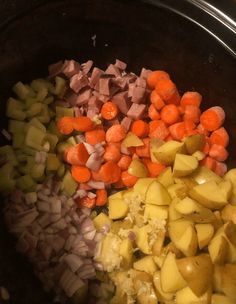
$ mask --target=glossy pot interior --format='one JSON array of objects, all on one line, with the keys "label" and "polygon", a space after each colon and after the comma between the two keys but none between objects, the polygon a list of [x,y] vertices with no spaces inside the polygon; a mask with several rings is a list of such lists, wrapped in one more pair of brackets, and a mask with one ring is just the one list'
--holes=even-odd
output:
[{"label": "glossy pot interior", "polygon": [[[230,167],[236,165],[235,149],[236,145],[236,61],[230,52],[223,47],[221,43],[201,27],[166,8],[158,6],[165,1],[145,1],[153,4],[143,3],[138,1],[94,0],[71,0],[69,1],[22,1],[21,5],[15,0],[15,17],[11,10],[3,12],[4,21],[0,27],[0,102],[2,116],[1,123],[1,128],[6,121],[4,117],[4,102],[9,95],[11,86],[18,80],[27,81],[47,74],[47,65],[60,59],[67,58],[74,58],[81,62],[92,58],[97,66],[104,67],[118,58],[127,62],[129,70],[138,73],[143,66],[152,69],[162,69],[168,71],[179,88],[181,93],[187,90],[198,90],[204,97],[203,108],[213,105],[219,105],[224,107],[227,117],[225,125],[231,136],[231,143],[229,148],[230,156],[228,163]],[[6,232],[2,219],[0,219],[0,285],[6,286],[10,292],[13,304],[24,303],[51,303],[50,298],[44,294],[37,279],[33,276],[31,268],[21,256],[15,253],[14,246],[14,241]],[[173,9],[178,10],[178,2],[181,11],[187,2],[188,10],[183,13],[194,19],[208,20],[201,10],[196,10],[190,1],[166,1]],[[230,29],[226,28],[222,38],[228,37]],[[96,47],[91,38],[96,34]],[[227,38],[230,42],[232,47],[235,42]],[[208,28],[207,22],[203,25]]]}]

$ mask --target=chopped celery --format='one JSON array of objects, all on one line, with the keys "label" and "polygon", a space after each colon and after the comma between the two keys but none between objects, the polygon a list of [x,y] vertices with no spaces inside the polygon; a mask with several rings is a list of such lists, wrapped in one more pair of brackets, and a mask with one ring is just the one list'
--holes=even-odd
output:
[{"label": "chopped celery", "polygon": [[56,117],[58,118],[66,116],[69,117],[74,117],[74,112],[73,108],[67,108],[59,106],[56,106]]},{"label": "chopped celery", "polygon": [[66,90],[66,83],[65,79],[64,79],[60,77],[56,76],[55,79],[55,86],[53,91],[53,95],[54,94],[59,97],[62,98]]},{"label": "chopped celery", "polygon": [[13,179],[14,175],[14,169],[12,165],[13,164],[7,163],[2,166],[1,165],[0,176],[0,192],[3,194],[7,194],[12,191],[15,186],[15,180]]},{"label": "chopped celery", "polygon": [[34,164],[30,173],[30,175],[31,175],[33,179],[38,180],[44,176],[45,169],[45,165],[44,163],[40,164],[42,163],[38,164],[34,163]]},{"label": "chopped celery", "polygon": [[13,133],[12,140],[12,145],[14,149],[16,149],[21,148],[24,143],[25,139],[25,134],[23,133]]},{"label": "chopped celery", "polygon": [[36,97],[38,101],[43,102],[47,96],[48,94],[48,89],[45,87],[43,87],[39,89],[37,93],[37,97]]},{"label": "chopped celery", "polygon": [[21,148],[21,151],[26,154],[28,155],[35,156],[36,152],[36,150],[28,147],[25,145],[24,144]]},{"label": "chopped celery", "polygon": [[17,162],[26,162],[27,160],[27,155],[20,150],[16,150],[15,152],[17,160],[19,161]]},{"label": "chopped celery", "polygon": [[34,104],[38,102],[38,101],[37,97],[30,97],[25,100],[25,105],[28,110],[33,104]]},{"label": "chopped celery", "polygon": [[66,142],[70,144],[71,145],[75,146],[77,144],[76,139],[72,136],[68,138]]},{"label": "chopped celery", "polygon": [[43,100],[43,103],[47,104],[51,104],[54,100],[53,96],[50,96],[46,98]]},{"label": "chopped celery", "polygon": [[60,178],[64,176],[65,172],[65,166],[62,162],[61,164],[57,171],[57,174]]},{"label": "chopped celery", "polygon": [[19,165],[18,164],[17,169],[20,174],[21,175],[19,176],[24,175],[28,173],[27,170],[25,163],[23,163]]},{"label": "chopped celery", "polygon": [[58,142],[58,137],[54,134],[48,132],[47,134],[46,132],[45,140],[49,142],[50,144],[50,150],[51,152],[54,151],[55,148]]},{"label": "chopped celery", "polygon": [[49,152],[47,156],[46,167],[48,171],[57,171],[61,164],[61,163],[58,158],[56,154],[50,153]]},{"label": "chopped celery", "polygon": [[12,118],[18,120],[24,120],[26,117],[26,115],[24,111],[23,110],[23,104],[19,101],[13,98],[9,98],[7,102],[7,106],[6,113],[7,117]]},{"label": "chopped celery", "polygon": [[13,90],[16,94],[21,100],[25,100],[27,97],[32,96],[30,97],[34,96],[34,93],[31,87],[27,85],[25,85],[21,82],[17,82],[13,87]]},{"label": "chopped celery", "polygon": [[27,128],[28,127],[31,125],[32,125],[41,130],[44,132],[46,132],[46,127],[35,117],[33,118],[29,121]]},{"label": "chopped celery", "polygon": [[25,169],[27,174],[31,175],[32,169],[35,164],[35,158],[32,156],[27,156],[27,162],[25,167],[27,168]]},{"label": "chopped celery", "polygon": [[55,134],[58,138],[62,138],[63,136],[58,130],[58,129],[55,122],[53,121],[52,120],[48,126],[48,131],[51,133]]},{"label": "chopped celery", "polygon": [[51,91],[53,89],[53,85],[48,81],[44,79],[36,79],[31,82],[31,87],[37,92],[38,92],[44,89],[47,89],[47,91]]},{"label": "chopped celery", "polygon": [[25,132],[26,123],[21,121],[15,120],[10,120],[8,126],[8,130],[9,132],[14,134],[15,133],[21,133]]},{"label": "chopped celery", "polygon": [[46,104],[42,104],[42,110],[38,116],[37,115],[38,120],[42,123],[46,123],[45,124],[50,122],[50,118],[48,109],[48,105]]},{"label": "chopped celery", "polygon": [[72,196],[75,192],[77,188],[77,186],[78,186],[76,181],[75,181],[71,175],[71,174],[68,170],[64,176],[61,186],[61,190],[63,190],[67,195]]},{"label": "chopped celery", "polygon": [[60,142],[57,146],[57,151],[59,154],[63,154],[64,152],[67,148],[73,146],[67,142]]},{"label": "chopped celery", "polygon": [[37,193],[35,192],[29,192],[25,194],[26,203],[27,202],[33,203],[32,204],[37,202]]},{"label": "chopped celery", "polygon": [[35,186],[35,182],[34,181],[30,175],[27,174],[22,176],[17,179],[16,180],[16,185],[20,190],[24,191],[28,189],[32,189],[33,186]]},{"label": "chopped celery", "polygon": [[0,156],[1,156],[5,157],[8,162],[13,166],[16,166],[18,163],[15,153],[12,147],[13,146],[8,145],[4,145],[6,146],[1,146],[0,149]]},{"label": "chopped celery", "polygon": [[32,125],[28,128],[26,135],[25,140],[26,147],[27,146],[34,149],[38,150],[42,150],[42,147],[43,141],[45,137],[46,133]]},{"label": "chopped celery", "polygon": [[37,103],[32,104],[26,112],[26,116],[28,117],[32,117],[37,115],[42,112],[42,103],[37,102]]}]

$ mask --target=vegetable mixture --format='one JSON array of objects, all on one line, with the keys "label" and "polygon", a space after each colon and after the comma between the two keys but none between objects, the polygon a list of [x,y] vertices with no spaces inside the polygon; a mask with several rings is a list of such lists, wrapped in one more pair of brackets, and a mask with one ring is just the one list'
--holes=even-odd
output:
[{"label": "vegetable mixture", "polygon": [[55,290],[55,300],[61,303],[164,304],[232,304],[236,302],[236,169],[227,170],[225,162],[228,156],[229,135],[223,125],[226,116],[222,107],[215,106],[201,112],[202,96],[197,92],[185,92],[182,96],[167,72],[159,70],[153,71],[143,68],[139,76],[126,71],[126,64],[119,60],[109,65],[105,71],[93,66],[91,59],[82,65],[73,60],[64,60],[49,66],[49,76],[44,79],[35,79],[30,84],[16,83],[13,88],[15,96],[8,99],[6,113],[9,120],[8,129],[1,131],[8,141],[7,145],[0,147],[0,192],[5,198],[5,219],[10,232],[17,238],[16,249],[27,256],[46,291]]}]

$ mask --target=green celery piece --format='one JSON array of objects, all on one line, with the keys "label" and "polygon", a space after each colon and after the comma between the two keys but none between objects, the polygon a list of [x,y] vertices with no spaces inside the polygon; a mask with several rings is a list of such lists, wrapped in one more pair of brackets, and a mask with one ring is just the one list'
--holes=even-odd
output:
[{"label": "green celery piece", "polygon": [[46,89],[47,91],[51,91],[53,88],[53,84],[48,81],[44,79],[36,79],[32,81],[31,84],[30,84],[33,89],[37,92],[42,91],[40,90]]},{"label": "green celery piece", "polygon": [[26,98],[30,96],[31,97],[35,95],[31,87],[27,85],[25,85],[21,82],[17,82],[13,87],[13,90],[16,94],[21,100],[25,100]]},{"label": "green celery piece", "polygon": [[15,153],[12,147],[13,146],[8,145],[4,145],[6,146],[1,146],[0,149],[0,156],[5,157],[8,162],[12,164],[12,166],[16,166],[18,163]]},{"label": "green celery piece", "polygon": [[59,118],[66,116],[69,117],[74,117],[74,112],[73,108],[67,108],[59,106],[56,106],[56,117]]},{"label": "green celery piece", "polygon": [[55,79],[55,86],[53,91],[53,95],[54,94],[59,97],[62,98],[64,96],[66,89],[66,83],[65,79],[62,78],[58,76],[56,76]]},{"label": "green celery piece", "polygon": [[[27,154],[23,153],[22,151],[17,149],[18,150],[15,150],[16,157],[18,162],[20,163],[22,162],[26,162],[27,160]],[[18,165],[19,167],[19,164]]]},{"label": "green celery piece", "polygon": [[28,109],[33,105],[38,102],[38,101],[37,97],[28,97],[25,101],[25,107]]},{"label": "green celery piece", "polygon": [[28,189],[32,189],[33,186],[35,186],[35,182],[30,175],[27,174],[20,177],[21,178],[16,179],[16,185],[20,190],[25,191]]},{"label": "green celery piece", "polygon": [[13,134],[16,133],[24,133],[25,131],[26,123],[21,121],[15,120],[9,120],[8,127],[8,131]]},{"label": "green celery piece", "polygon": [[38,116],[37,117],[40,122],[46,124],[50,122],[50,117],[49,113],[48,106],[47,104],[42,104],[42,110]]},{"label": "green celery piece", "polygon": [[33,203],[36,203],[37,201],[37,193],[35,192],[29,192],[25,194],[26,201],[27,200],[28,200]]},{"label": "green celery piece", "polygon": [[61,143],[57,144],[57,151],[59,154],[63,154],[66,149],[73,146],[71,145],[73,144],[71,144],[67,142],[59,142]]},{"label": "green celery piece", "polygon": [[46,133],[32,125],[28,128],[26,135],[25,140],[26,147],[27,146],[36,150],[42,150],[42,146]]},{"label": "green celery piece", "polygon": [[32,156],[27,156],[27,162],[25,168],[26,166],[26,174],[27,174],[31,175],[32,169],[35,164],[35,158]]},{"label": "green celery piece", "polygon": [[70,172],[68,171],[67,171],[64,176],[61,186],[61,190],[65,192],[67,195],[72,196],[75,192],[78,186],[77,182],[74,180]]},{"label": "green celery piece", "polygon": [[12,140],[12,147],[15,149],[21,148],[24,144],[25,138],[25,134],[23,133],[13,133]]},{"label": "green celery piece", "polygon": [[54,134],[47,132],[45,138],[45,140],[49,142],[50,144],[50,151],[53,152],[58,142],[58,137]]},{"label": "green celery piece", "polygon": [[13,98],[9,98],[7,102],[6,113],[7,117],[22,121],[23,120],[26,118],[26,115],[24,111],[23,112],[24,105],[19,101]]},{"label": "green celery piece", "polygon": [[43,104],[38,102],[33,104],[32,104],[26,112],[26,116],[28,117],[32,117],[37,115],[41,113],[42,111],[42,106]]},{"label": "green celery piece", "polygon": [[44,163],[40,164],[42,163],[38,164],[34,163],[34,164],[31,171],[30,176],[31,174],[32,178],[38,181],[44,176],[45,169],[45,165]]},{"label": "green celery piece", "polygon": [[43,100],[43,103],[47,104],[51,104],[54,100],[54,97],[53,96],[49,96]]},{"label": "green celery piece", "polygon": [[39,119],[35,117],[31,119],[28,124],[28,128],[31,124],[32,125],[46,133],[46,131],[47,131],[45,126],[38,120]]},{"label": "green celery piece", "polygon": [[55,121],[52,120],[49,124],[48,127],[48,131],[53,134],[54,134],[60,139],[64,136],[59,132],[57,127]]},{"label": "green celery piece", "polygon": [[48,153],[46,163],[46,169],[49,171],[57,171],[59,168],[61,164],[61,163],[56,154],[50,153]]},{"label": "green celery piece", "polygon": [[2,166],[1,165],[0,176],[0,193],[6,195],[12,191],[15,186],[14,173],[14,168],[11,163],[7,163]]},{"label": "green celery piece", "polygon": [[42,86],[37,92],[37,97],[36,97],[38,101],[43,102],[47,96],[48,94],[48,88]]},{"label": "green celery piece", "polygon": [[30,148],[24,144],[21,148],[21,151],[27,155],[31,156],[35,156],[36,152],[36,150],[31,148]]},{"label": "green celery piece", "polygon": [[65,168],[66,170],[65,165],[66,164],[61,163],[60,167],[58,168],[57,173],[58,177],[62,178],[63,177],[65,173]]},{"label": "green celery piece", "polygon": [[65,141],[71,145],[75,146],[77,144],[76,139],[72,136],[71,136]]}]

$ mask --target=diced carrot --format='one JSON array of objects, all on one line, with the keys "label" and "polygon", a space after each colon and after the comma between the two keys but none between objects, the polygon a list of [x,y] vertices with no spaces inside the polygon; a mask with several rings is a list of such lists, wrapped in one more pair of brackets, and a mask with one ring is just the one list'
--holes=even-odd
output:
[{"label": "diced carrot", "polygon": [[169,141],[173,140],[173,137],[169,134],[165,139],[165,141]]},{"label": "diced carrot", "polygon": [[77,117],[73,118],[73,128],[78,131],[84,132],[89,131],[93,128],[93,122],[89,117],[83,116],[79,116],[81,117]]},{"label": "diced carrot", "polygon": [[153,104],[151,104],[148,109],[148,115],[151,120],[156,120],[160,119],[160,115],[158,111],[156,109]]},{"label": "diced carrot", "polygon": [[137,120],[133,122],[131,128],[131,132],[132,132],[137,136],[141,138],[148,136],[149,131],[149,127],[148,123],[147,123],[142,120]]},{"label": "diced carrot", "polygon": [[166,167],[166,166],[160,163],[155,163],[150,160],[147,160],[145,163],[146,166],[148,170],[150,178],[151,177],[157,177]]},{"label": "diced carrot", "polygon": [[163,100],[158,93],[154,90],[153,90],[150,95],[150,100],[151,102],[157,110],[159,110],[163,108],[165,104]]},{"label": "diced carrot", "polygon": [[68,135],[73,132],[74,128],[73,127],[73,118],[71,117],[62,117],[58,119],[57,123],[57,127],[60,133],[66,135]]},{"label": "diced carrot", "polygon": [[196,126],[194,122],[190,120],[186,120],[185,122],[184,120],[185,128],[188,132],[189,131],[193,130],[197,127]]},{"label": "diced carrot", "polygon": [[154,138],[158,138],[163,140],[169,135],[169,131],[165,124],[162,120],[154,120],[149,123],[149,137]]},{"label": "diced carrot", "polygon": [[66,160],[69,164],[74,165],[85,165],[89,157],[89,155],[83,143],[80,143],[76,145],[66,149]]},{"label": "diced carrot", "polygon": [[229,143],[229,136],[227,132],[224,127],[222,127],[212,132],[212,134],[210,136],[210,142],[212,145],[215,144],[220,145],[224,147],[227,147]]},{"label": "diced carrot", "polygon": [[96,203],[96,199],[94,198],[90,198],[86,196],[86,197],[83,198],[79,198],[75,199],[76,204],[81,208],[89,208],[91,209],[95,207]]},{"label": "diced carrot", "polygon": [[136,154],[140,157],[146,157],[150,158],[150,140],[149,138],[145,138],[142,140],[144,144],[143,146],[136,147]]},{"label": "diced carrot", "polygon": [[108,142],[112,142],[114,143],[119,142],[125,138],[126,134],[126,130],[122,125],[118,124],[112,126],[107,130],[106,135],[106,141]]},{"label": "diced carrot", "polygon": [[208,141],[205,141],[205,143],[203,147],[202,152],[206,155],[208,155],[210,150],[210,145]]},{"label": "diced carrot", "polygon": [[198,92],[192,91],[194,92],[185,92],[182,97],[180,102],[181,106],[186,107],[184,106],[191,105],[196,105],[194,106],[200,107],[201,101],[202,101],[202,97]]},{"label": "diced carrot", "polygon": [[187,121],[188,120],[189,120],[197,124],[199,122],[201,113],[199,108],[197,106],[193,105],[187,105],[186,104],[184,113],[183,118],[183,120]]},{"label": "diced carrot", "polygon": [[199,131],[196,129],[192,129],[194,130],[186,130],[186,132],[185,136],[189,136],[199,134]]},{"label": "diced carrot", "polygon": [[178,106],[178,108],[180,115],[183,115],[185,110],[184,107],[180,106]]},{"label": "diced carrot", "polygon": [[180,116],[179,111],[176,105],[172,104],[168,104],[163,107],[161,111],[161,120],[165,122],[168,125],[174,124],[180,120]]},{"label": "diced carrot", "polygon": [[122,171],[127,170],[132,160],[130,156],[126,155],[122,155],[124,156],[121,156],[120,161],[119,159],[118,165],[121,169]]},{"label": "diced carrot", "polygon": [[174,140],[181,140],[185,137],[186,133],[186,129],[185,122],[179,122],[177,123],[176,123],[170,126],[169,129],[170,133]]},{"label": "diced carrot", "polygon": [[107,191],[104,189],[100,189],[96,191],[96,206],[102,206],[106,204],[107,200]]},{"label": "diced carrot", "polygon": [[223,146],[214,144],[210,147],[209,156],[211,157],[218,161],[225,161],[228,157],[228,152]]},{"label": "diced carrot", "polygon": [[76,181],[80,183],[84,183],[89,181],[91,177],[91,173],[89,169],[87,167],[81,166],[72,166],[71,168],[71,172],[72,176]]},{"label": "diced carrot", "polygon": [[138,179],[139,178],[128,173],[128,171],[123,171],[121,174],[121,178],[124,185],[128,187],[130,187],[134,186]]},{"label": "diced carrot", "polygon": [[91,175],[93,180],[96,181],[101,181],[101,179],[99,171],[91,171]]},{"label": "diced carrot", "polygon": [[200,117],[200,122],[205,129],[209,131],[214,131],[220,128],[222,125],[225,119],[225,114],[224,109],[218,106],[214,106],[216,107],[212,107],[203,112]]},{"label": "diced carrot", "polygon": [[198,124],[197,128],[199,132],[199,134],[203,134],[204,135],[209,136],[210,132],[204,128],[201,124]]},{"label": "diced carrot", "polygon": [[137,153],[133,153],[132,156],[132,160],[137,159],[139,159],[139,155],[138,157]]},{"label": "diced carrot", "polygon": [[104,141],[105,141],[106,138],[106,134],[104,130],[100,129],[96,129],[89,131],[85,132],[85,136],[86,142],[92,145],[96,145],[94,144],[100,143]]},{"label": "diced carrot", "polygon": [[105,153],[103,155],[104,160],[107,161],[111,161],[118,162],[120,160],[121,156],[120,150],[116,145],[112,144],[108,144],[105,148]]},{"label": "diced carrot", "polygon": [[115,118],[117,116],[118,112],[118,108],[116,104],[111,101],[106,101],[108,102],[104,103],[101,109],[101,114],[103,118],[107,120],[111,120]]},{"label": "diced carrot", "polygon": [[158,81],[155,87],[156,92],[158,93],[163,100],[165,102],[168,104],[172,104],[179,105],[180,99],[180,97],[177,89],[175,84],[169,79],[163,79]]},{"label": "diced carrot", "polygon": [[115,163],[113,161],[109,161],[102,165],[99,171],[100,177],[101,175],[101,180],[105,182],[106,183],[115,183],[119,181],[121,174],[121,170],[119,166]]},{"label": "diced carrot", "polygon": [[216,164],[216,160],[208,156],[206,157],[201,161],[200,160],[200,164],[204,166],[213,171],[215,170]]},{"label": "diced carrot", "polygon": [[214,171],[217,175],[222,176],[220,177],[224,176],[224,175],[227,171],[227,165],[225,163],[216,161],[216,165]]},{"label": "diced carrot", "polygon": [[152,89],[154,89],[158,81],[164,79],[168,79],[170,78],[169,74],[164,71],[158,70],[152,72],[148,75],[147,80],[147,82],[148,86]]}]

